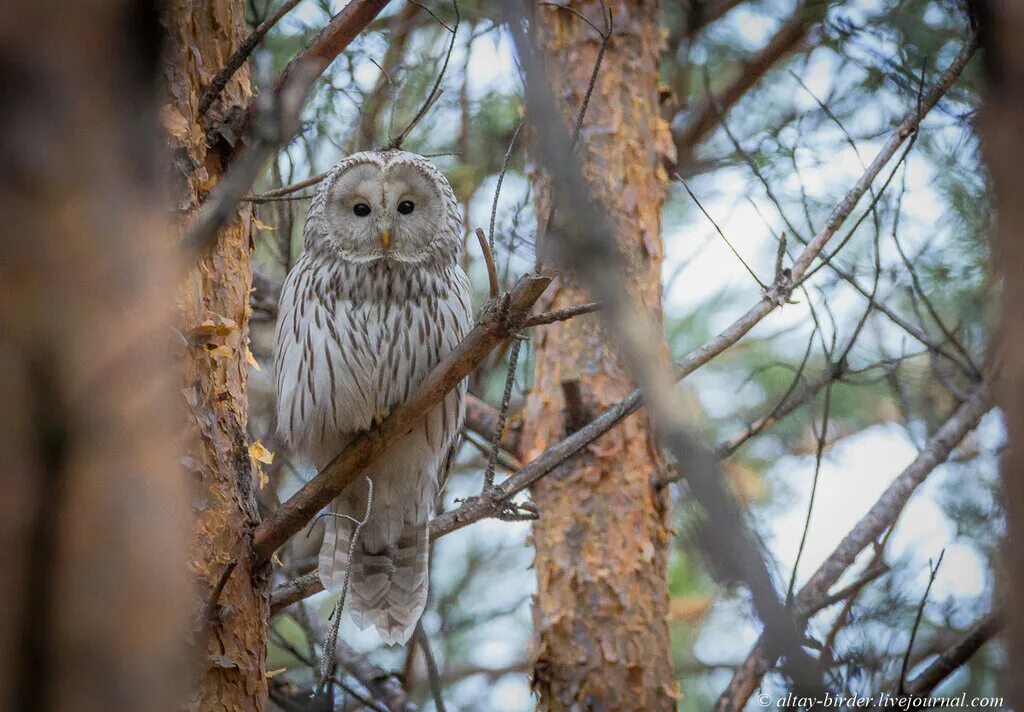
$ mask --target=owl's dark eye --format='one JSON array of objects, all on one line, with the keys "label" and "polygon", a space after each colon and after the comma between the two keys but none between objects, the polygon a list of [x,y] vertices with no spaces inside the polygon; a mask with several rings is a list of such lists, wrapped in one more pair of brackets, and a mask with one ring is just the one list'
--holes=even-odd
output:
[{"label": "owl's dark eye", "polygon": [[398,212],[402,214],[410,214],[414,209],[414,202],[406,200],[399,203],[397,207]]},{"label": "owl's dark eye", "polygon": [[365,203],[358,203],[353,207],[353,211],[356,216],[362,217],[366,217],[371,213],[371,209],[369,205]]}]

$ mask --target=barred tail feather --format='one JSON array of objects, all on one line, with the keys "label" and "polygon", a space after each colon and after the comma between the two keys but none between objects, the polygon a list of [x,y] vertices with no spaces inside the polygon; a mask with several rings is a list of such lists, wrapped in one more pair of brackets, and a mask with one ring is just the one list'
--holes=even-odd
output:
[{"label": "barred tail feather", "polygon": [[386,644],[404,644],[411,636],[426,604],[428,588],[429,531],[427,523],[404,523],[396,543],[371,552],[363,541],[357,543],[350,563],[348,559],[353,524],[342,517],[328,517],[319,562],[319,576],[326,589],[339,592],[343,586],[347,568],[351,565],[349,589],[346,607],[359,628],[375,627]]}]

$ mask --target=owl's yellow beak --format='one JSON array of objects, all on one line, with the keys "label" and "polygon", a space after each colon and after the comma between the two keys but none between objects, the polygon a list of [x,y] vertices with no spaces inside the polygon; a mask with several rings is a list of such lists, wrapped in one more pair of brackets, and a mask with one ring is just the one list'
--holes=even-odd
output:
[{"label": "owl's yellow beak", "polygon": [[391,243],[391,239],[390,232],[385,230],[380,233],[380,239],[383,249],[386,250],[388,249]]}]

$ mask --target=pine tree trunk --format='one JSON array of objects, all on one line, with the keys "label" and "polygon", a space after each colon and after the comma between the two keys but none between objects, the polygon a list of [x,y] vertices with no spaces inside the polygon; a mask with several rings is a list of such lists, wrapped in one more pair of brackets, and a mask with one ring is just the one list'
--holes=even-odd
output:
[{"label": "pine tree trunk", "polygon": [[[639,412],[534,487],[533,497],[542,514],[534,529],[538,591],[535,606],[534,684],[544,710],[674,710],[678,696],[670,654],[666,568],[668,551],[667,499],[651,485],[663,467],[645,414]],[[586,117],[578,151],[595,196],[612,216],[635,298],[660,321],[661,211],[667,186],[662,160],[672,150],[668,127],[658,114],[658,62],[662,43],[655,2],[629,1],[607,3],[614,14],[615,31],[603,60]],[[535,336],[536,360],[535,382],[524,412],[522,442],[524,459],[529,460],[635,388],[592,315],[541,328]],[[574,122],[601,46],[596,31],[564,9],[537,6],[537,37],[554,91],[570,122]],[[548,310],[588,301],[588,295],[564,276],[553,285]],[[602,27],[600,2],[571,2],[572,7]],[[549,203],[541,185],[537,214],[547,215]]]},{"label": "pine tree trunk", "polygon": [[[188,342],[183,388],[188,413],[184,463],[195,480],[195,530],[191,545],[190,568],[199,580],[195,605],[195,644],[202,663],[191,706],[195,709],[261,710],[266,708],[265,650],[269,612],[267,592],[269,572],[252,569],[247,552],[257,513],[247,437],[246,383],[248,368],[249,291],[251,286],[251,204],[240,204],[237,219],[220,233],[215,249],[190,270],[180,289],[180,329]],[[188,213],[180,228],[184,233],[196,210],[227,169],[222,160],[230,151],[216,142],[208,146],[206,135],[247,105],[251,95],[249,72],[244,66],[234,76],[205,117],[196,114],[201,93],[245,36],[244,7],[242,0],[175,1],[165,8],[169,49],[166,71],[169,96],[164,116],[176,157],[176,201]],[[213,619],[206,615],[209,598],[232,560],[236,565],[220,595]],[[231,131],[213,131],[211,135],[231,137]]]},{"label": "pine tree trunk", "polygon": [[11,0],[0,13],[0,82],[4,97],[0,110],[0,292],[0,458],[3,482],[0,517],[0,710],[94,712],[117,710],[161,712],[179,707],[186,667],[182,636],[190,593],[184,567],[187,531],[187,495],[176,452],[174,352],[171,323],[177,249],[171,242],[157,174],[159,138],[158,99],[160,30],[155,3],[96,0],[55,5],[34,0]]}]

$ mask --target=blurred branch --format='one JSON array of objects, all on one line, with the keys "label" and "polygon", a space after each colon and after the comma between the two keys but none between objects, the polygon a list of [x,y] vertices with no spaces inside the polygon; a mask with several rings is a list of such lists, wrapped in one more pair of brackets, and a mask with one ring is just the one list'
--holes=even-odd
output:
[{"label": "blurred branch", "polygon": [[[896,521],[912,494],[934,469],[945,462],[959,442],[976,427],[982,416],[990,409],[992,396],[988,382],[979,386],[972,394],[933,435],[914,461],[898,476],[814,573],[795,598],[794,611],[804,622],[820,601],[828,599],[828,591],[853,563],[858,555]],[[732,679],[715,706],[719,712],[741,710],[776,658],[766,652],[763,635],[742,665],[735,671]]]},{"label": "blurred branch", "polygon": [[254,535],[254,556],[260,560],[267,560],[276,549],[314,517],[318,511],[339,494],[395,439],[403,434],[475,368],[493,348],[513,334],[522,324],[532,306],[550,283],[549,275],[527,275],[519,280],[505,299],[490,302],[474,328],[459,345],[434,368],[416,391],[405,403],[395,409],[378,427],[364,433],[259,526]]},{"label": "blurred branch", "polygon": [[738,72],[722,87],[712,95],[707,96],[692,110],[678,117],[674,122],[673,136],[677,150],[677,162],[681,164],[692,154],[695,147],[717,126],[720,116],[724,114],[761,80],[766,73],[782,60],[801,48],[812,28],[824,16],[828,4],[820,0],[809,0],[802,3],[783,24],[763,48],[751,57],[742,61]]},{"label": "blurred branch", "polygon": [[923,671],[906,686],[906,695],[913,697],[928,697],[947,677],[964,664],[987,642],[1000,632],[1003,626],[1001,610],[996,610],[983,616],[975,622],[959,641],[945,650]]},{"label": "blurred branch", "polygon": [[295,66],[284,84],[275,92],[261,92],[252,102],[251,141],[210,193],[182,243],[186,254],[194,256],[213,248],[219,232],[236,214],[237,205],[249,191],[266,164],[278,150],[298,129],[300,112],[313,82],[319,74],[311,64],[300,63]]},{"label": "blurred branch", "polygon": [[[327,69],[330,65],[386,6],[390,0],[351,0],[342,10],[332,17],[330,21],[304,49],[291,60],[275,81],[273,95],[283,97],[285,90],[295,82],[294,75],[299,75],[308,86]],[[250,104],[245,113],[244,122],[251,126],[257,117],[259,104],[263,91]],[[212,145],[219,143],[215,135],[219,128],[214,127],[208,132],[207,141]],[[225,160],[229,160],[240,145],[236,144],[226,151]]]},{"label": "blurred branch", "polygon": [[414,635],[423,654],[428,674],[428,682],[435,705],[436,712],[447,712],[442,693],[442,679],[427,635],[420,620],[417,624]]}]

